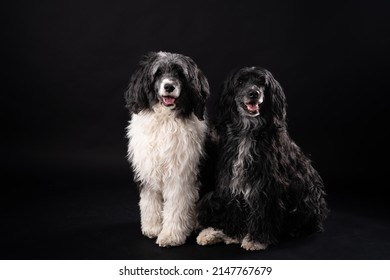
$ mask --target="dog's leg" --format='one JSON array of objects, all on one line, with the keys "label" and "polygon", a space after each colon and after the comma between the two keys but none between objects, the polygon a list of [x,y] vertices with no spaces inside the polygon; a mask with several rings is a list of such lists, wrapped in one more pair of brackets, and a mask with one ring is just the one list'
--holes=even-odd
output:
[{"label": "dog's leg", "polygon": [[140,195],[140,201],[139,203],[141,215],[141,227],[142,233],[146,236],[150,238],[156,238],[161,231],[162,227],[162,208],[163,202],[161,193],[153,191],[146,187],[142,187]]},{"label": "dog's leg", "polygon": [[164,198],[163,221],[163,226],[162,230],[158,236],[156,243],[161,247],[179,246],[185,243],[186,239],[192,231],[195,225],[195,204],[198,198],[198,190],[193,183],[183,182],[182,178],[181,178],[169,186],[165,185],[163,194]]},{"label": "dog's leg", "polygon": [[243,240],[242,239],[241,247],[244,249],[252,251],[257,250],[264,250],[269,246],[266,244],[264,244],[254,240],[248,235],[247,234]]}]

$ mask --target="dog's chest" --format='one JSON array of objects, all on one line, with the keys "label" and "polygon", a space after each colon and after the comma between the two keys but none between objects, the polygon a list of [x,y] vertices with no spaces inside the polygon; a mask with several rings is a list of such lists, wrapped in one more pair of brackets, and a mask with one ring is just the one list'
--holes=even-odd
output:
[{"label": "dog's chest", "polygon": [[239,139],[237,149],[237,153],[232,163],[232,171],[233,177],[232,179],[238,178],[245,174],[244,169],[246,164],[247,166],[249,161],[251,161],[250,145],[250,141],[245,137],[241,137],[243,138]]},{"label": "dog's chest", "polygon": [[242,193],[245,197],[251,189],[250,183],[248,179],[248,174],[253,167],[254,162],[256,157],[259,156],[255,152],[253,145],[253,139],[244,135],[238,138],[238,141],[235,141],[236,151],[230,166],[232,175],[229,185],[233,193]]},{"label": "dog's chest", "polygon": [[[144,112],[134,115],[128,127],[129,148],[128,148],[129,158],[133,165],[137,174],[140,178],[151,176],[155,177],[163,174],[167,174],[173,172],[179,172],[185,168],[198,162],[202,153],[204,138],[206,127],[204,123],[200,121],[194,116],[188,119],[177,118],[171,110],[166,110],[164,108],[151,112]],[[194,165],[189,168],[194,169]]]}]

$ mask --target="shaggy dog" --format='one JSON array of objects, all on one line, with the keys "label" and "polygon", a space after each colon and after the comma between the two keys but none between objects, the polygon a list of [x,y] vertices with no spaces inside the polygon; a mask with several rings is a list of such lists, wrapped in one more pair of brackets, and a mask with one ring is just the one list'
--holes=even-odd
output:
[{"label": "shaggy dog", "polygon": [[283,233],[295,236],[323,230],[322,223],[328,212],[324,198],[325,194],[322,180],[307,158],[289,136],[286,123],[286,100],[281,87],[269,71],[258,67],[249,67],[232,72],[225,82],[218,104],[216,131],[219,138],[219,153],[216,189],[204,197],[199,204],[199,221],[203,229],[197,237],[197,244],[207,245],[219,242],[232,243],[241,243],[241,247],[247,250],[257,250],[266,249],[268,245],[277,243]]},{"label": "shaggy dog", "polygon": [[138,70],[132,75],[128,90],[125,94],[127,105],[131,115],[131,119],[127,128],[128,146],[128,158],[133,167],[135,180],[139,184],[140,194],[141,230],[144,235],[150,238],[158,237],[156,243],[162,247],[177,246],[183,244],[194,228],[196,219],[195,206],[198,199],[199,176],[199,162],[203,156],[206,127],[204,119],[204,111],[206,99],[209,93],[209,86],[206,78],[191,58],[178,54],[163,52],[151,52],[140,63]]}]

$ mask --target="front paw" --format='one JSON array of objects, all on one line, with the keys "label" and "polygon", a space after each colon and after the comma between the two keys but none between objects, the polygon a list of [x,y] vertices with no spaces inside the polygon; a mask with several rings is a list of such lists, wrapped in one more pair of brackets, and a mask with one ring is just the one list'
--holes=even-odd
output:
[{"label": "front paw", "polygon": [[261,243],[260,242],[251,240],[250,240],[247,235],[243,240],[241,244],[241,247],[246,250],[251,251],[261,250],[265,250],[268,246],[267,244]]},{"label": "front paw", "polygon": [[178,234],[170,234],[166,232],[162,231],[158,236],[156,243],[157,244],[161,247],[170,247],[179,246],[184,244],[186,240],[186,236]]},{"label": "front paw", "polygon": [[223,239],[223,235],[222,231],[218,230],[213,229],[215,228],[210,227],[209,228],[203,229],[199,234],[196,239],[198,245],[204,246],[208,245],[212,245],[222,241]]},{"label": "front paw", "polygon": [[156,225],[150,226],[142,226],[142,228],[141,230],[143,235],[144,235],[150,238],[156,238],[158,236],[162,229],[162,225],[160,224]]}]

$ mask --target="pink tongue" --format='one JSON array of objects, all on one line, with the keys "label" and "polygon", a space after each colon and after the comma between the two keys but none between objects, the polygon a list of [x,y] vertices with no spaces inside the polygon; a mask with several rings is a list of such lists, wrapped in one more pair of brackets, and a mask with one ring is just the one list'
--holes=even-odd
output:
[{"label": "pink tongue", "polygon": [[175,98],[167,96],[165,97],[163,97],[163,101],[165,105],[174,105],[175,101]]},{"label": "pink tongue", "polygon": [[257,111],[258,111],[258,104],[246,104],[248,110],[252,112]]}]

